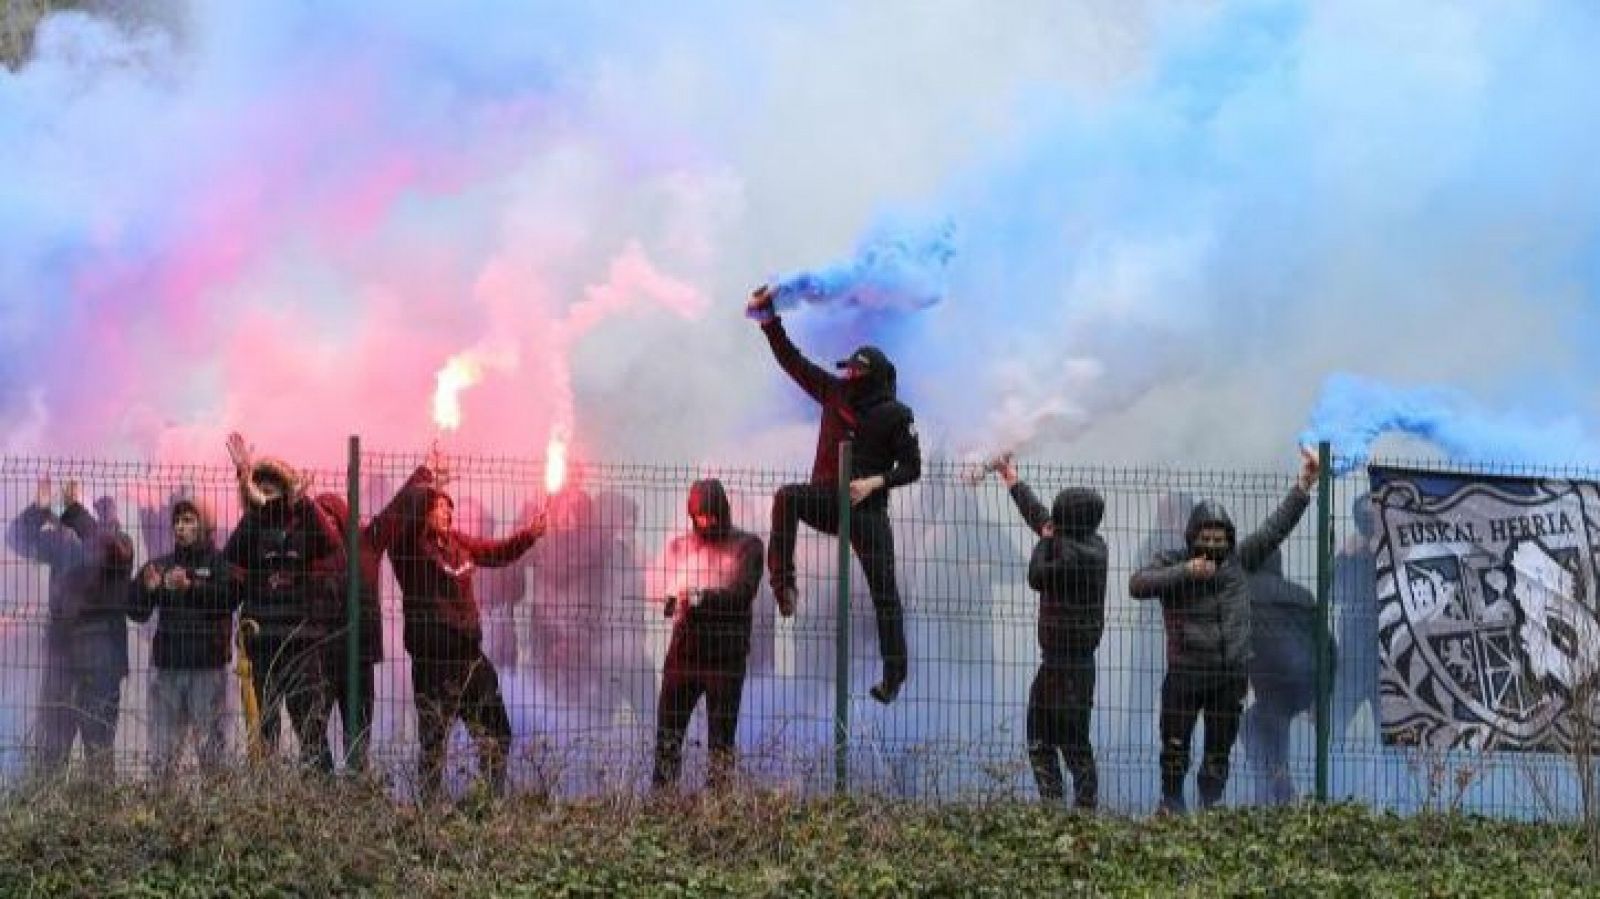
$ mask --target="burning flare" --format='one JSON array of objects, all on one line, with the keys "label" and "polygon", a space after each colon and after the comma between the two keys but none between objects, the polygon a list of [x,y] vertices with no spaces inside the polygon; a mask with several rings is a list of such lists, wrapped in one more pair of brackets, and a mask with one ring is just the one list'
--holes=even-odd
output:
[{"label": "burning flare", "polygon": [[546,494],[552,496],[560,491],[566,481],[567,471],[567,461],[568,439],[564,428],[557,428],[552,434],[547,445],[546,456],[545,483]]},{"label": "burning flare", "polygon": [[454,431],[460,427],[462,418],[459,393],[477,383],[482,379],[482,367],[471,353],[462,353],[451,357],[436,375],[436,387],[433,399],[433,421],[441,430]]}]

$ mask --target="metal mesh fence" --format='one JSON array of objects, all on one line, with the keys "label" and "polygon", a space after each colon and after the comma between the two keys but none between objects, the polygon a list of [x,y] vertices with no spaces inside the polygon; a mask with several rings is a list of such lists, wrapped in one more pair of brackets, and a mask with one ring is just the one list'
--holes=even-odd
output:
[{"label": "metal mesh fence", "polygon": [[[1039,595],[1027,583],[1035,540],[998,478],[937,461],[890,502],[894,554],[909,649],[910,676],[897,700],[885,706],[867,695],[882,673],[873,608],[860,566],[851,564],[848,621],[840,628],[836,602],[838,540],[801,526],[796,547],[798,611],[780,618],[765,576],[754,600],[736,738],[738,776],[764,786],[819,792],[836,788],[838,637],[848,635],[847,739],[842,743],[849,789],[928,801],[1036,795],[1025,745],[1030,687],[1039,666]],[[470,568],[484,662],[496,675],[510,731],[509,788],[565,796],[649,789],[655,754],[663,672],[675,622],[664,613],[660,569],[669,542],[690,529],[686,496],[693,480],[715,476],[725,485],[736,527],[767,540],[773,496],[782,485],[805,480],[797,471],[584,464],[554,497],[546,493],[543,459],[451,459],[454,528],[473,537],[507,539],[543,514],[549,529],[526,552]],[[1285,498],[1293,479],[1276,473],[1027,465],[1019,473],[1047,503],[1064,486],[1091,487],[1106,500],[1101,533],[1110,551],[1104,635],[1097,652],[1091,730],[1102,809],[1145,813],[1160,799],[1158,713],[1168,665],[1160,604],[1129,599],[1128,577],[1158,553],[1181,548],[1189,510],[1201,499],[1223,503],[1245,536]],[[1321,675],[1330,683],[1326,794],[1402,811],[1454,808],[1518,817],[1568,816],[1578,812],[1571,760],[1539,753],[1431,752],[1382,744],[1377,723],[1378,628],[1371,549],[1351,513],[1366,479],[1351,475],[1327,481],[1332,652]],[[1254,579],[1257,661],[1224,796],[1229,805],[1274,802],[1314,793],[1317,776],[1317,503],[1282,545],[1281,572]],[[50,477],[55,508],[64,482],[77,481],[85,504],[117,516],[134,544],[133,572],[174,545],[170,511],[174,497],[196,497],[214,510],[219,548],[241,519],[241,500],[231,468],[11,458],[0,461],[0,512],[10,524],[32,505],[40,478]],[[51,571],[9,546],[0,561],[0,775],[15,780],[36,765],[51,701],[45,684],[60,661],[52,647]],[[405,607],[392,556],[380,569],[381,658],[372,668],[371,766],[407,796],[419,786],[418,687],[428,677],[407,647]],[[162,621],[159,610],[148,623],[127,623],[128,664],[114,716],[114,760],[127,777],[149,774],[156,723],[152,642]],[[367,524],[397,495],[418,463],[415,457],[371,452],[359,459],[360,518]],[[229,764],[241,763],[247,743],[235,658],[229,656],[223,703]],[[453,791],[476,770],[475,731],[456,722],[450,729],[444,779]],[[700,703],[685,740],[682,784],[697,789],[708,769],[706,707]],[[342,598],[327,626],[314,633],[330,680],[347,678]],[[314,491],[347,492],[345,471],[314,471]],[[337,765],[348,766],[339,708],[327,727]],[[1187,791],[1201,762],[1204,724],[1194,740]],[[286,719],[280,753],[294,753],[296,728]]]}]

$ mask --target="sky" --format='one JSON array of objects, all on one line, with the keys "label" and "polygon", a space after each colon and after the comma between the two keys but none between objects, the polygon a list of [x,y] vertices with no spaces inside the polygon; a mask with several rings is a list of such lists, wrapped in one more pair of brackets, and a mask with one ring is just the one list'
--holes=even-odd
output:
[{"label": "sky", "polygon": [[801,348],[826,363],[867,342],[886,349],[931,451],[966,458],[1012,449],[1029,458],[1112,464],[1292,466],[1296,441],[1328,438],[1352,459],[1387,448],[1475,461],[1580,463],[1596,459],[1600,363],[1588,349],[1600,319],[1600,65],[1600,9],[1578,2],[1020,0],[847,3],[392,1],[380,16],[356,0],[154,0],[115,22],[77,13],[45,19],[31,63],[0,76],[0,452],[220,462],[228,430],[302,460],[336,460],[349,433],[380,449],[415,450],[441,435],[431,416],[436,373],[464,353],[481,378],[461,394],[462,425],[442,437],[454,452],[537,457],[555,431],[571,435],[579,459],[804,466],[817,413],[777,371],[743,305],[755,285],[811,277],[832,290],[784,313]]}]

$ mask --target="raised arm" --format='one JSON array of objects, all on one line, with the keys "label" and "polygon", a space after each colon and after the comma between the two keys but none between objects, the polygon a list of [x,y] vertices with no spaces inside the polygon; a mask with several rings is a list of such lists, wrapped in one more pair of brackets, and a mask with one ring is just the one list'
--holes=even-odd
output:
[{"label": "raised arm", "polygon": [[1240,564],[1247,570],[1257,570],[1293,531],[1309,506],[1310,490],[1317,480],[1320,470],[1319,458],[1309,450],[1301,448],[1302,465],[1296,484],[1275,510],[1247,537],[1240,541],[1237,551]]},{"label": "raised arm", "polygon": [[386,552],[410,529],[420,525],[426,513],[425,504],[428,489],[435,482],[435,474],[431,466],[426,464],[418,467],[378,514],[369,522],[363,534],[378,554]]},{"label": "raised arm", "polygon": [[769,287],[763,285],[753,293],[748,307],[752,316],[758,320],[775,359],[783,370],[815,401],[823,403],[838,384],[838,379],[806,358],[792,342],[775,311],[773,303],[774,298]]}]

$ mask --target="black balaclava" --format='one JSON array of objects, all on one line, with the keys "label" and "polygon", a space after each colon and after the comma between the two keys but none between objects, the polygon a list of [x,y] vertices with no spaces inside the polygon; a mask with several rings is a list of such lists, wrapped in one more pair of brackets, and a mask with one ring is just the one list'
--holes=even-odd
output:
[{"label": "black balaclava", "polygon": [[[694,482],[690,489],[687,508],[696,535],[704,539],[720,539],[727,536],[732,529],[731,508],[726,492],[719,479],[705,479]],[[715,520],[711,527],[702,529],[694,519],[695,514],[708,514]]]},{"label": "black balaclava", "polygon": [[865,345],[853,351],[849,358],[835,363],[839,369],[859,368],[862,373],[845,381],[844,391],[846,399],[853,408],[862,409],[887,399],[894,399],[896,392],[896,369],[885,353],[875,346]]}]

